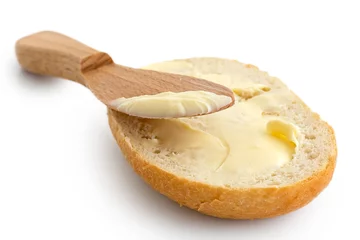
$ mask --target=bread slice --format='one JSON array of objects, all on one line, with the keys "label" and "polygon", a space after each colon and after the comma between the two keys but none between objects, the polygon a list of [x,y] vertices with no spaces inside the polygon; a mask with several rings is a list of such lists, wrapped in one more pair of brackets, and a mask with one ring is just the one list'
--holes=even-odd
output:
[{"label": "bread slice", "polygon": [[[207,161],[208,157],[214,157],[215,152],[209,149],[209,155],[202,156],[195,154],[200,148],[208,149],[208,142],[198,140],[196,148],[177,148],[175,152],[171,145],[176,139],[176,131],[172,132],[173,136],[162,140],[162,136],[156,136],[156,129],[165,126],[169,129],[176,128],[179,124],[192,130],[211,135],[214,128],[220,130],[226,127],[224,122],[218,121],[216,126],[209,127],[208,122],[210,117],[220,119],[226,111],[242,112],[241,108],[233,108],[206,116],[192,118],[148,120],[130,116],[108,109],[108,117],[111,130],[124,155],[135,171],[151,186],[157,191],[180,204],[204,214],[220,218],[241,219],[248,219],[267,218],[282,215],[303,207],[315,198],[329,183],[332,177],[336,163],[337,149],[334,130],[315,113],[283,83],[277,78],[270,76],[253,65],[245,64],[232,60],[213,58],[192,58],[163,62],[144,67],[149,69],[198,77],[222,84],[232,89],[238,97],[239,103],[252,99],[261,102],[261,96],[275,96],[277,101],[271,102],[271,97],[264,100],[268,108],[262,111],[264,118],[273,117],[285,120],[299,129],[299,134],[296,149],[290,161],[275,168],[270,168],[265,171],[247,173],[243,172],[219,173],[217,168]],[[233,133],[242,136],[252,133],[239,131]],[[194,153],[191,158],[181,153],[186,151]],[[239,117],[235,126],[245,126]],[[236,148],[237,143],[231,142],[232,146]]]}]

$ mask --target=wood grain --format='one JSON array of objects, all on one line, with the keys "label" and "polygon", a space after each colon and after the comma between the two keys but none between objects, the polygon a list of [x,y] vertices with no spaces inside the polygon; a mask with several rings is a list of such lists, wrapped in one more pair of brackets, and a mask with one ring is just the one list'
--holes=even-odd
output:
[{"label": "wood grain", "polygon": [[101,53],[77,41],[59,33],[47,31],[43,31],[23,38],[16,42],[16,52],[17,58],[21,66],[30,72],[42,75],[49,75],[72,80],[85,85],[85,81],[82,74],[82,69],[92,69],[107,64],[112,63],[112,59],[105,53]]},{"label": "wood grain", "polygon": [[201,79],[180,75],[141,69],[137,69],[115,64],[110,56],[106,53],[98,51],[62,34],[49,31],[43,31],[22,38],[16,42],[16,53],[19,64],[25,69],[35,74],[55,76],[77,82],[89,88],[96,97],[106,105],[111,108],[110,101],[123,97],[127,98],[136,96],[157,94],[163,92],[206,91],[231,97],[233,101],[222,109],[232,106],[234,103],[234,96],[232,91],[224,86]]}]

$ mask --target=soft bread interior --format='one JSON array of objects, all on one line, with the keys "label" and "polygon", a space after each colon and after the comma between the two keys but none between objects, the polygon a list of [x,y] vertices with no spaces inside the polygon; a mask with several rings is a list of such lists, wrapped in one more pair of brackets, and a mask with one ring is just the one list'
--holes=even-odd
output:
[{"label": "soft bread interior", "polygon": [[[332,129],[305,105],[300,98],[290,91],[284,83],[251,65],[244,64],[231,60],[212,58],[194,58],[190,59],[177,60],[153,64],[144,68],[198,77],[218,83],[233,89],[240,107],[246,101],[251,101],[255,106],[264,100],[266,108],[261,110],[261,115],[268,120],[278,119],[296,127],[298,132],[296,136],[296,145],[290,160],[278,166],[266,168],[259,171],[244,172],[239,170],[233,171],[222,170],[223,159],[226,150],[217,149],[217,142],[222,141],[221,137],[214,135],[214,129],[224,128],[226,111],[235,111],[240,116],[243,112],[243,108],[236,107],[213,114],[199,117],[166,120],[162,119],[144,119],[113,112],[113,116],[121,127],[125,139],[138,154],[149,163],[177,176],[190,180],[217,186],[236,188],[277,186],[290,185],[308,177],[325,168],[330,158],[336,156],[336,149],[335,140]],[[185,136],[197,139],[192,142],[175,148],[177,138],[182,136],[185,130],[189,134]],[[240,136],[244,133],[239,130],[232,139],[233,142],[222,142],[224,149],[242,145],[243,138],[237,142],[236,134]],[[246,123],[241,121],[239,116],[236,120],[236,126],[241,126],[246,129]],[[168,136],[158,131],[160,127],[168,132]],[[209,158],[219,160],[210,162]],[[214,124],[213,118],[219,121]],[[205,153],[200,149],[207,149]],[[269,159],[264,158],[264,163]],[[245,132],[246,135],[252,132]]]}]

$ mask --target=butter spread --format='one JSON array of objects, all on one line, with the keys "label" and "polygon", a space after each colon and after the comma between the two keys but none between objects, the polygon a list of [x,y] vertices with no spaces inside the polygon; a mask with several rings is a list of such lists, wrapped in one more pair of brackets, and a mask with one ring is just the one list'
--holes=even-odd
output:
[{"label": "butter spread", "polygon": [[236,94],[240,97],[246,100],[253,97],[258,95],[264,92],[266,92],[270,90],[270,88],[264,85],[260,84],[253,84],[249,86],[241,88],[234,88],[233,91]]},{"label": "butter spread", "polygon": [[165,92],[153,95],[145,95],[129,98],[120,98],[112,101],[110,104],[120,111],[130,115],[148,118],[167,118],[191,116],[201,115],[216,111],[230,104],[232,101],[231,97],[204,91],[188,91],[179,93],[169,92]]},{"label": "butter spread", "polygon": [[272,135],[283,139],[286,141],[290,141],[291,142],[296,146],[298,146],[298,139],[299,132],[296,126],[290,123],[288,123],[282,120],[272,120],[267,123],[267,132]]},{"label": "butter spread", "polygon": [[178,61],[175,68],[171,68],[171,61],[164,66],[156,64],[147,68],[151,69],[186,74],[222,84],[232,89],[236,94],[237,101],[232,107],[212,114],[191,118],[169,119],[143,119],[152,128],[151,133],[156,139],[149,139],[143,141],[147,149],[166,149],[172,156],[166,161],[172,161],[176,164],[201,169],[198,174],[205,174],[211,172],[213,181],[217,178],[225,183],[227,179],[234,179],[234,175],[239,177],[253,175],[270,170],[274,170],[289,162],[294,154],[298,143],[299,132],[296,126],[276,115],[265,115],[264,112],[278,112],[282,104],[290,104],[294,99],[294,95],[285,87],[277,87],[275,83],[272,87],[254,83],[247,80],[243,73],[238,73],[232,69],[228,69],[229,74],[221,74],[213,73],[208,68],[206,75],[189,67],[187,63],[181,68]]}]

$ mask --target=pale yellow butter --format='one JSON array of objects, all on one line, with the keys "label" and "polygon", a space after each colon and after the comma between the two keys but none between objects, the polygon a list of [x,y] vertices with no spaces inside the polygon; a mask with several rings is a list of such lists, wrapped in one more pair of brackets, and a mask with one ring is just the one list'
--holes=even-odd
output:
[{"label": "pale yellow butter", "polygon": [[247,100],[248,99],[256,96],[264,92],[266,92],[270,90],[270,88],[264,85],[260,84],[253,84],[249,86],[244,88],[235,88],[234,87],[233,92],[243,99]]},{"label": "pale yellow butter", "polygon": [[[293,94],[287,89],[272,89],[268,86],[246,82],[234,75],[233,77],[227,77],[224,85],[234,90],[239,95],[234,106],[219,112],[199,117],[168,120],[150,119],[144,121],[152,127],[152,134],[157,137],[157,141],[145,141],[149,148],[167,149],[172,152],[171,161],[201,169],[203,174],[210,172],[217,173],[211,178],[215,181],[224,181],[228,178],[233,179],[232,175],[247,176],[278,168],[291,161],[299,142],[299,132],[296,126],[279,117],[276,113],[282,104],[290,104],[294,99]],[[220,84],[222,80],[217,81],[217,76],[220,80],[225,76],[214,74],[205,76],[200,74],[191,74],[195,77],[200,77]],[[172,69],[157,67],[165,71]],[[263,114],[274,111],[274,115]]]},{"label": "pale yellow butter", "polygon": [[291,142],[297,146],[298,142],[299,132],[296,126],[290,123],[288,123],[282,120],[276,119],[278,120],[272,120],[267,123],[267,132],[272,135],[283,139],[286,141],[290,141]]},{"label": "pale yellow butter", "polygon": [[222,108],[230,104],[232,101],[231,97],[226,96],[204,91],[188,91],[179,93],[169,92],[165,92],[153,95],[145,95],[129,98],[120,98],[112,101],[110,104],[119,111],[130,115],[147,118],[169,118],[178,117],[195,116],[217,111]]}]

